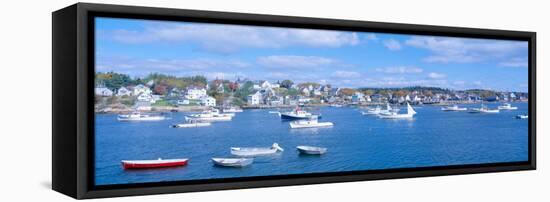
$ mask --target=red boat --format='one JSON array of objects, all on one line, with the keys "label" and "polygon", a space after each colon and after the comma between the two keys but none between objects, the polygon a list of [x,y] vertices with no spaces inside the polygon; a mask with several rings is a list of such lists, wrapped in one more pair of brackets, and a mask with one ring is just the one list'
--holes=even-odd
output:
[{"label": "red boat", "polygon": [[188,159],[166,159],[164,160],[159,158],[158,160],[125,160],[121,161],[122,165],[125,169],[138,169],[157,168],[170,167],[183,166],[187,165]]}]

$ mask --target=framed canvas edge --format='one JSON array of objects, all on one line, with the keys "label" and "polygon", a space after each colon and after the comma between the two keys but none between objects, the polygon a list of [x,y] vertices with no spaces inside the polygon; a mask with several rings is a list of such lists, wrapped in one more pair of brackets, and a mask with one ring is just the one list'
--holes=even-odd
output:
[{"label": "framed canvas edge", "polygon": [[[77,189],[76,198],[80,199],[138,195],[191,192],[251,188],[300,185],[388,179],[438,176],[496,172],[531,170],[536,170],[536,32],[515,31],[454,27],[375,22],[282,16],[191,10],[113,5],[103,4],[77,3],[77,93],[77,157],[76,161],[77,175]],[[90,151],[93,138],[93,106],[89,104],[90,96],[93,97],[93,79],[94,68],[89,66],[93,53],[90,49],[91,44],[88,34],[91,29],[89,22],[90,13],[113,13],[136,16],[157,16],[161,18],[167,17],[176,20],[181,17],[189,17],[212,20],[219,19],[245,23],[258,24],[276,22],[291,26],[312,25],[316,27],[331,28],[347,30],[354,27],[366,28],[374,30],[396,33],[414,33],[422,35],[438,35],[462,37],[515,39],[529,40],[529,147],[530,161],[513,165],[477,166],[464,168],[447,168],[424,170],[392,172],[338,176],[330,176],[309,178],[295,177],[287,179],[271,179],[267,180],[179,185],[109,189],[101,190],[93,189],[93,178],[90,160],[93,156]]]}]

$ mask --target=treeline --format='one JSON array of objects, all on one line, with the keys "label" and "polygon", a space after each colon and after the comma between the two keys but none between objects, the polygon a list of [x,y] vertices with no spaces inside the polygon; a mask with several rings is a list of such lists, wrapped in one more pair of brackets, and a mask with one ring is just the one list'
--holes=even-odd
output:
[{"label": "treeline", "polygon": [[156,93],[161,94],[165,94],[167,90],[175,88],[182,89],[192,86],[201,87],[205,87],[207,83],[206,77],[202,76],[179,77],[156,73],[152,73],[142,78],[137,77],[132,79],[129,75],[119,73],[111,72],[99,72],[95,74],[95,86],[102,86],[114,90],[118,89],[122,87],[133,86],[141,84],[145,85],[146,84],[150,85]]}]

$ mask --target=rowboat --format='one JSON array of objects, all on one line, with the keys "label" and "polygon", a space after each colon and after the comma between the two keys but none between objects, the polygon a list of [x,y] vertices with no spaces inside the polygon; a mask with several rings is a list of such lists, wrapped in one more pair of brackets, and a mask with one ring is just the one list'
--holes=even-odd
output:
[{"label": "rowboat", "polygon": [[212,158],[212,161],[215,165],[227,167],[244,167],[249,165],[253,163],[253,158]]},{"label": "rowboat", "polygon": [[163,159],[165,160],[158,158],[160,159],[154,160],[122,160],[121,162],[124,169],[138,169],[157,168],[170,167],[183,166],[187,165],[188,159]]},{"label": "rowboat", "polygon": [[167,118],[161,115],[157,115],[143,114],[139,112],[134,112],[130,114],[122,114],[117,116],[117,119],[120,121],[159,121],[164,120]]},{"label": "rowboat", "polygon": [[327,148],[320,147],[306,146],[297,146],[297,150],[302,154],[315,155],[320,155],[326,153],[327,149]]},{"label": "rowboat", "polygon": [[290,128],[294,129],[301,128],[309,128],[326,127],[330,127],[334,125],[332,122],[318,122],[318,120],[316,116],[312,116],[310,119],[306,120],[302,120],[294,121],[289,123],[290,127]]},{"label": "rowboat", "polygon": [[284,151],[284,149],[280,147],[277,143],[275,143],[270,147],[231,147],[230,150],[231,154],[236,156],[247,157],[260,156],[276,154],[276,153]]}]

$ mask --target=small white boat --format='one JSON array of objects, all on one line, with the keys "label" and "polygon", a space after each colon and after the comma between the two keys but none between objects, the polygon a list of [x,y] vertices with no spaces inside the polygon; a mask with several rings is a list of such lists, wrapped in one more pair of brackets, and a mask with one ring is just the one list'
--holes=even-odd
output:
[{"label": "small white boat", "polygon": [[403,114],[399,114],[399,113],[395,111],[383,112],[378,115],[380,118],[389,119],[408,119],[413,118],[413,117],[417,112],[411,107],[409,103],[407,103],[407,113]]},{"label": "small white boat", "polygon": [[230,121],[235,114],[233,113],[219,113],[219,110],[215,109],[211,109],[213,110],[202,111],[204,112],[197,114],[192,114],[185,117],[186,121]]},{"label": "small white boat", "polygon": [[519,107],[514,107],[509,103],[504,103],[503,105],[499,106],[498,107],[499,110],[517,110],[518,108]]},{"label": "small white boat", "polygon": [[187,128],[200,127],[204,127],[211,126],[211,123],[209,122],[204,122],[194,121],[190,120],[185,123],[183,123],[172,125],[172,127],[177,128]]},{"label": "small white boat", "polygon": [[139,112],[133,112],[130,114],[126,114],[118,115],[117,117],[118,121],[159,121],[164,120],[167,118],[161,115],[157,115],[143,114]]},{"label": "small white boat", "polygon": [[301,128],[309,128],[326,127],[330,127],[334,125],[332,122],[318,122],[318,118],[316,116],[312,116],[310,119],[304,120],[300,120],[294,121],[289,123],[290,127],[290,128],[294,129]]},{"label": "small white boat", "polygon": [[327,148],[320,147],[306,146],[297,146],[297,150],[302,154],[316,155],[320,155],[326,153],[327,149]]},{"label": "small white boat", "polygon": [[183,166],[187,165],[188,159],[160,159],[160,158],[156,160],[122,160],[121,162],[124,169],[144,169],[157,168],[172,167],[179,166]]},{"label": "small white boat", "polygon": [[276,153],[284,151],[284,149],[280,147],[277,143],[275,143],[270,147],[232,147],[230,148],[231,154],[236,156],[247,157],[260,156],[276,154]]},{"label": "small white boat", "polygon": [[[383,111],[380,106],[376,106],[374,109],[369,109],[365,112],[362,112],[363,115],[377,115],[381,113]],[[390,107],[389,107],[390,109],[392,108]]]},{"label": "small white boat", "polygon": [[239,113],[244,111],[240,108],[236,107],[229,107],[231,108],[227,108],[223,109],[223,112],[226,113]]},{"label": "small white boat", "polygon": [[344,106],[341,104],[333,104],[329,105],[332,107],[339,108]]},{"label": "small white boat", "polygon": [[528,119],[528,115],[518,115],[517,114],[516,119]]},{"label": "small white boat", "polygon": [[252,164],[254,159],[252,158],[212,158],[212,161],[215,165],[227,167],[244,167],[249,165]]},{"label": "small white boat", "polygon": [[463,108],[456,106],[458,105],[452,105],[454,106],[450,106],[442,107],[441,110],[444,111],[466,111],[467,109],[468,108]]},{"label": "small white boat", "polygon": [[490,109],[484,105],[482,103],[480,108],[472,108],[470,112],[471,113],[489,113],[491,114],[498,113],[501,111],[498,109]]}]

